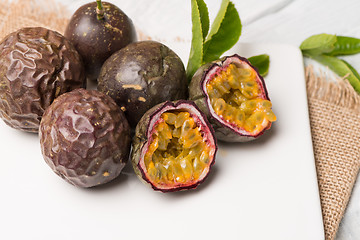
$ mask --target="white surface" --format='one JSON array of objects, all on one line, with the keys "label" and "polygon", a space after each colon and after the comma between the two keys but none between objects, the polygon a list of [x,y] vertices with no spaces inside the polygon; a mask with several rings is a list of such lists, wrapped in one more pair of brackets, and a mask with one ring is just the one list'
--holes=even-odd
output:
[{"label": "white surface", "polygon": [[[239,12],[244,25],[240,42],[267,43],[284,43],[299,46],[302,41],[310,35],[325,32],[348,36],[360,37],[360,15],[358,11],[360,7],[360,0],[315,0],[253,0],[249,1],[233,0]],[[116,4],[128,14],[140,30],[154,38],[162,41],[179,53],[178,51],[185,48],[189,50],[191,34],[189,26],[191,26],[190,17],[190,0],[156,0],[152,1],[146,0],[129,1],[125,0],[108,0]],[[346,213],[339,230],[336,240],[360,240],[360,235],[360,190],[360,174]],[[74,11],[82,4],[91,0],[58,0],[60,2],[68,5],[70,10]],[[210,15],[213,19],[221,0],[205,0],[209,7]],[[359,70],[360,66],[360,55],[345,58]],[[11,129],[4,132],[0,128],[0,134],[16,134]],[[179,54],[186,63],[188,51]],[[0,150],[6,148],[11,142],[0,146]],[[283,231],[284,227],[278,225],[278,232]],[[21,203],[21,200],[14,199],[14,203]],[[26,150],[22,158],[27,159]],[[23,190],[27,193],[31,191],[31,185],[29,190]],[[12,161],[14,157],[5,157]],[[18,176],[14,170],[14,179]],[[5,179],[10,184],[12,180]],[[257,228],[256,232],[262,230]],[[31,146],[32,149],[38,146]]]},{"label": "white surface", "polygon": [[105,186],[86,190],[77,188],[67,183],[52,172],[42,158],[37,135],[24,133],[8,128],[1,120],[0,125],[2,153],[2,172],[0,176],[0,188],[2,192],[0,208],[2,227],[0,239],[90,239],[164,239],[199,239],[296,240],[323,240],[322,220],[310,133],[302,60],[301,54],[297,48],[283,45],[240,45],[231,50],[247,57],[265,52],[271,55],[271,67],[266,82],[278,121],[274,123],[272,129],[256,141],[242,144],[220,145],[214,168],[206,182],[194,191],[166,194],[155,192],[141,183],[134,174],[130,164],[116,181]]},{"label": "white surface", "polygon": [[[232,0],[235,4],[244,25],[240,42],[265,43],[284,43],[299,46],[302,41],[313,34],[323,33],[329,33],[360,38],[360,16],[359,12],[360,6],[360,0],[277,0],[254,0],[248,1]],[[164,42],[177,52],[183,48],[189,49],[191,36],[190,25],[190,0],[173,0],[169,1],[163,0],[138,0],[134,1],[122,0],[111,0],[129,15],[140,30],[154,38]],[[340,225],[339,231],[336,240],[360,240],[360,200],[360,174],[351,197],[350,202],[343,220]],[[209,8],[211,19],[213,19],[220,4],[220,0],[205,0]],[[70,9],[73,10],[89,0],[59,0],[60,2],[69,4]],[[356,69],[360,70],[360,54],[346,58]],[[180,55],[186,63],[188,52],[181,52]]]}]

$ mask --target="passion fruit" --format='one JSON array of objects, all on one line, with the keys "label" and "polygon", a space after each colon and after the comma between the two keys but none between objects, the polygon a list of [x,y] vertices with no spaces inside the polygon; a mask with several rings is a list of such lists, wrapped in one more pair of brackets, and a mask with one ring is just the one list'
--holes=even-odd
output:
[{"label": "passion fruit", "polygon": [[70,20],[65,31],[65,35],[74,45],[82,57],[84,63],[87,76],[90,80],[96,81],[102,66],[106,59],[118,50],[124,47],[130,43],[136,41],[136,34],[134,26],[131,20],[123,11],[113,4],[106,2],[94,1],[80,7],[73,15]]},{"label": "passion fruit", "polygon": [[42,153],[46,162],[56,174],[60,176],[73,185],[81,187],[91,187],[109,182],[118,176],[128,160],[130,149],[130,129],[127,121],[123,113],[111,98],[95,90],[78,89],[64,94],[57,98],[45,112],[40,125],[40,141]]},{"label": "passion fruit", "polygon": [[152,107],[162,102],[187,98],[187,83],[184,66],[180,58],[170,49],[166,46],[158,42],[152,41],[143,41],[130,44],[112,55],[103,65],[98,81],[98,90],[112,97],[125,113],[130,125],[134,128],[144,113]]},{"label": "passion fruit", "polygon": [[220,140],[230,142],[243,142],[253,140],[257,138],[263,134],[265,130],[269,129],[274,121],[276,121],[276,117],[272,110],[272,104],[269,97],[264,80],[255,68],[250,64],[248,60],[235,54],[207,64],[198,69],[193,77],[189,87],[189,93],[190,97],[207,116],[214,128],[216,137]]},{"label": "passion fruit", "polygon": [[138,124],[133,142],[132,163],[135,172],[140,179],[155,190],[165,192],[170,192],[195,188],[206,179],[214,162],[217,149],[217,145],[213,130],[206,118],[199,110],[193,102],[185,100],[181,100],[174,102],[167,102],[159,104],[147,111]]},{"label": "passion fruit", "polygon": [[52,103],[55,98],[64,93],[80,87],[85,87],[85,75],[83,65],[80,56],[71,43],[60,34],[54,31],[39,27],[34,28],[23,28],[6,36],[0,43],[0,116],[6,124],[14,128],[29,132],[38,132],[40,121],[45,109]]}]

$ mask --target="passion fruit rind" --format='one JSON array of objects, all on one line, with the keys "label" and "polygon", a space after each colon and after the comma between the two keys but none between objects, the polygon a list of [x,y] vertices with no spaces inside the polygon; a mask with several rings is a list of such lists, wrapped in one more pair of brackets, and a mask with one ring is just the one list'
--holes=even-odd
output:
[{"label": "passion fruit rind", "polygon": [[65,31],[65,37],[69,39],[82,57],[84,64],[86,73],[88,78],[93,81],[96,81],[100,72],[103,63],[114,53],[137,39],[135,28],[131,20],[123,11],[113,4],[106,2],[102,2],[104,13],[104,19],[98,19],[97,8],[97,3],[93,1],[80,7],[71,18],[69,23]]},{"label": "passion fruit rind", "polygon": [[46,108],[53,102],[55,98],[66,92],[68,92],[77,88],[85,87],[86,83],[84,67],[80,56],[69,40],[56,31],[40,27],[27,27],[18,30],[7,35],[0,43],[0,116],[6,124],[13,128],[29,132],[37,133],[42,116]]},{"label": "passion fruit rind", "polygon": [[[153,107],[145,113],[137,125],[134,138],[133,138],[131,158],[134,171],[142,182],[157,191],[166,192],[173,192],[183,190],[187,190],[196,188],[200,184],[207,178],[211,169],[215,162],[215,158],[217,150],[217,141],[215,137],[215,132],[205,116],[193,102],[188,100],[179,100],[174,102],[167,101],[159,104]],[[175,183],[172,185],[164,185],[158,184],[152,181],[144,168],[145,168],[144,158],[153,140],[152,134],[154,133],[154,128],[158,127],[164,113],[174,112],[175,111],[184,111],[189,112],[191,117],[194,117],[199,125],[203,135],[204,140],[209,148],[209,161],[201,176],[196,180],[180,184]]]},{"label": "passion fruit rind", "polygon": [[261,93],[259,94],[262,100],[270,101],[265,83],[263,78],[255,67],[251,65],[247,59],[236,54],[235,55],[222,57],[222,58],[206,64],[202,66],[197,70],[192,79],[189,86],[189,99],[195,102],[199,108],[207,117],[214,129],[216,138],[219,140],[227,142],[247,142],[256,139],[264,133],[268,129],[271,127],[271,122],[268,122],[266,126],[259,132],[255,134],[249,133],[242,129],[237,128],[217,115],[211,105],[209,95],[207,91],[206,84],[216,75],[227,69],[230,64],[246,66],[252,69],[256,74],[256,81],[259,87]]},{"label": "passion fruit rind", "polygon": [[39,132],[41,149],[45,161],[55,173],[68,182],[76,186],[87,188],[103,184],[109,182],[118,176],[127,162],[129,157],[131,144],[130,127],[123,113],[112,99],[103,93],[93,90],[78,89],[71,92],[63,94],[55,100],[45,112],[41,122]]},{"label": "passion fruit rind", "polygon": [[178,55],[164,44],[154,41],[139,41],[128,45],[115,53],[107,59],[102,68],[98,81],[98,90],[113,98],[125,113],[131,127],[135,128],[137,124],[146,111],[158,104],[167,101],[173,101],[181,99],[187,99],[187,83],[185,69],[183,63]]}]

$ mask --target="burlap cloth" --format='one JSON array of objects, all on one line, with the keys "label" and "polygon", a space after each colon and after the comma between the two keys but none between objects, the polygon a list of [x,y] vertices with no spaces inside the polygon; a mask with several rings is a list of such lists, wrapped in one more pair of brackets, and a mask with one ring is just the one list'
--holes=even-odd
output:
[{"label": "burlap cloth", "polygon": [[[309,67],[306,72],[308,100],[312,135],[317,171],[326,240],[334,239],[338,228],[351,194],[353,186],[357,176],[360,165],[360,150],[359,146],[360,134],[360,98],[346,81],[342,80],[335,82],[329,82],[325,77],[317,76]],[[9,6],[0,8],[0,39],[9,33],[25,26],[43,26],[57,31],[63,33],[66,25],[70,16],[69,12],[62,6],[51,0],[19,0],[9,3],[5,0],[0,0],[3,6]]]}]

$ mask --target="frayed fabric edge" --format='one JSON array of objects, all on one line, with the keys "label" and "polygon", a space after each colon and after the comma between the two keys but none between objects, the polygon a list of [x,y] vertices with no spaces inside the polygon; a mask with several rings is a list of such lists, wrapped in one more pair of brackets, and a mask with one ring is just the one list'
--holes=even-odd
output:
[{"label": "frayed fabric edge", "polygon": [[316,74],[313,67],[314,66],[310,65],[305,68],[306,83],[308,98],[313,98],[319,100],[325,101],[331,104],[334,104],[354,111],[360,114],[360,96],[353,88],[346,78],[346,76],[343,78],[331,79],[325,74],[321,72]]}]

